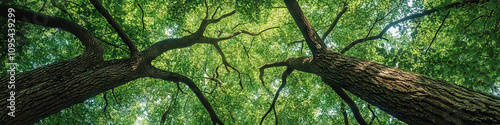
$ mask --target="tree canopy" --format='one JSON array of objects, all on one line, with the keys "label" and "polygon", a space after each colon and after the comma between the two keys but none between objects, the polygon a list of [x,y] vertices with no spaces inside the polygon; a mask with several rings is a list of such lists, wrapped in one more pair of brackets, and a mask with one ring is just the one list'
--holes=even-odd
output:
[{"label": "tree canopy", "polygon": [[[160,76],[151,76],[135,79],[125,84],[113,87],[36,122],[38,124],[213,124],[213,118],[207,111],[206,106],[185,82],[191,80],[198,88],[220,120],[225,124],[254,124],[258,123],[271,124],[333,124],[358,123],[354,114],[358,113],[368,124],[406,124],[382,110],[348,92],[347,93],[359,110],[349,108],[339,93],[323,82],[323,77],[300,70],[291,73],[291,69],[283,67],[272,67],[273,63],[295,57],[311,57],[316,53],[297,25],[283,1],[267,0],[158,0],[149,1],[128,0],[45,0],[41,1],[2,1],[0,4],[33,13],[37,13],[59,18],[79,25],[93,35],[102,46],[102,57],[104,61],[120,60],[137,56],[137,53],[156,56],[144,56],[143,60],[149,60],[158,74],[173,72],[186,77],[177,77],[182,79],[171,79]],[[495,96],[497,100],[500,95],[500,2],[492,0],[431,0],[425,1],[403,0],[358,0],[340,1],[318,0],[299,0],[298,4],[317,34],[319,40],[325,43],[321,46],[348,56],[371,61],[406,71],[441,80]],[[61,27],[33,25],[33,23],[17,21],[16,26],[16,54],[17,72],[26,72],[56,63],[77,58],[88,51],[90,45],[82,43],[82,39],[73,32]],[[7,33],[2,32],[1,58],[3,67],[9,67],[7,53]],[[182,39],[187,36],[201,36],[194,42],[174,43],[168,40]],[[8,70],[0,70],[1,77],[8,77]],[[265,73],[261,75],[262,66],[266,66]],[[2,31],[7,30],[7,26],[2,24]],[[7,18],[1,17],[0,21],[7,22]],[[162,47],[171,49],[160,51]],[[281,87],[285,79],[287,84]],[[279,97],[275,96],[279,90]]]}]

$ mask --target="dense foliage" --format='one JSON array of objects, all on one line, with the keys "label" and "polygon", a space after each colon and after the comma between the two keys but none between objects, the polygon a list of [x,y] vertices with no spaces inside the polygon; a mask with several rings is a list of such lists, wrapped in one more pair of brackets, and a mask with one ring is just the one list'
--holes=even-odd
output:
[{"label": "dense foliage", "polygon": [[[268,30],[257,36],[240,35],[219,43],[229,63],[242,73],[240,78],[235,70],[225,67],[216,48],[208,44],[200,44],[180,49],[168,51],[154,60],[153,65],[161,69],[176,72],[192,78],[207,98],[221,120],[227,124],[254,124],[259,122],[271,103],[274,95],[281,83],[281,73],[285,68],[268,68],[264,77],[266,84],[261,84],[258,77],[260,65],[288,58],[311,55],[305,43],[293,41],[304,39],[282,1],[254,0],[231,1],[217,0],[200,1],[184,0],[161,0],[149,1],[127,0],[106,0],[100,1],[130,37],[139,50],[143,50],[156,42],[168,38],[177,38],[188,35],[196,30],[207,12],[205,3],[209,5],[209,15],[213,14],[215,18],[234,10],[238,13],[208,26],[205,36],[216,37],[223,37],[240,30],[259,32],[268,28],[279,26],[278,28]],[[366,41],[356,45],[345,54],[454,83],[498,96],[500,95],[500,1],[490,1],[485,3],[468,5],[439,11],[432,14],[402,22],[396,25],[383,35],[384,39]],[[211,124],[212,122],[205,109],[188,87],[181,83],[176,83],[148,78],[141,78],[98,95],[44,119],[35,124],[158,124],[166,113],[166,124]],[[347,110],[349,121],[355,123],[351,110],[341,104],[343,100],[324,84],[318,76],[301,72],[294,72],[288,78],[288,83],[277,100],[276,111],[280,124],[343,124],[342,109]],[[458,1],[454,0],[417,1],[409,0],[358,0],[346,1],[348,9],[342,16],[332,32],[326,37],[325,42],[332,50],[339,51],[355,40],[379,34],[385,26],[403,17],[436,7],[440,7]],[[102,43],[106,48],[104,56],[106,60],[128,57],[127,47],[115,31],[87,0],[30,0],[19,2],[6,2],[2,3],[70,20],[83,26],[96,36],[102,39]],[[19,71],[28,71],[55,62],[75,57],[85,49],[74,35],[56,28],[49,28],[23,23],[17,23],[23,28],[17,33],[22,49],[17,58]],[[344,6],[343,2],[323,0],[300,0],[300,5],[311,23],[320,35],[324,34]],[[363,116],[369,123],[376,114],[375,124],[405,124],[355,96],[351,96],[360,109]],[[266,125],[274,122],[275,115],[271,113],[265,120]],[[222,83],[209,79],[216,76]],[[8,61],[2,56],[2,66]],[[2,43],[2,53],[6,48],[6,44]],[[0,70],[2,76],[6,75],[5,70]]]}]

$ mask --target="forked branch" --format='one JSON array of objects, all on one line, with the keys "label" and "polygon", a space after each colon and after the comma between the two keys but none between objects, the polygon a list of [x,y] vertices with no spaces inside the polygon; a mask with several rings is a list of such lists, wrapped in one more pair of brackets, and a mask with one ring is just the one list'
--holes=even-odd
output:
[{"label": "forked branch", "polygon": [[225,66],[227,71],[230,72],[230,70],[226,67],[229,67],[234,70],[238,73],[239,83],[239,84],[242,90],[243,88],[241,76],[241,72],[237,69],[228,63],[222,50],[218,44],[216,43],[214,44],[213,44],[216,49],[221,56],[223,63]]},{"label": "forked branch", "polygon": [[182,82],[186,84],[195,94],[201,102],[205,108],[209,113],[212,120],[215,125],[215,123],[219,124],[223,124],[215,113],[215,112],[212,107],[208,101],[204,96],[202,93],[202,92],[193,81],[189,78],[180,74],[172,72],[162,70],[155,67],[151,66],[148,72],[149,77],[154,78],[162,79],[164,80],[176,82]]},{"label": "forked branch", "polygon": [[[264,115],[261,119],[260,125],[262,125],[263,122],[265,118],[271,111],[271,110],[275,109],[275,107],[276,101],[279,96],[280,91],[285,87],[286,83],[286,79],[288,75],[292,73],[294,69],[290,68],[287,68],[282,74],[282,83],[278,89],[275,95],[272,103],[269,109]],[[276,118],[276,122],[277,124],[277,120]]]},{"label": "forked branch", "polygon": [[324,53],[328,51],[329,50],[325,43],[323,42],[312,26],[307,19],[296,0],[284,0],[285,3],[290,14],[299,28],[309,48],[314,56],[318,54],[319,53]]},{"label": "forked branch", "polygon": [[451,8],[460,6],[466,4],[474,3],[478,3],[481,1],[479,0],[466,0],[462,2],[457,2],[447,5],[443,7],[439,7],[424,11],[421,13],[411,14],[413,15],[408,16],[390,23],[377,35],[356,40],[344,48],[342,49],[340,53],[344,53],[354,46],[355,45],[359,43],[364,42],[369,40],[384,39],[382,36],[392,27],[400,23],[411,19],[417,18],[428,15],[443,9],[440,8],[446,9],[450,9]]}]

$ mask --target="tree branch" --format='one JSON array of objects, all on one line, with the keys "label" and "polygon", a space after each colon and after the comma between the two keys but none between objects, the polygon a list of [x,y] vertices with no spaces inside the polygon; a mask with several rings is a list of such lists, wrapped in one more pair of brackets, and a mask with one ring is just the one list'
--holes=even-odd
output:
[{"label": "tree branch", "polygon": [[400,19],[388,24],[379,34],[375,36],[367,37],[360,39],[356,40],[347,46],[343,49],[342,49],[340,53],[344,53],[354,46],[355,45],[362,42],[370,40],[382,39],[386,39],[382,37],[390,28],[400,23],[411,19],[418,18],[424,16],[429,15],[440,10],[441,8],[446,9],[447,9],[460,6],[466,4],[474,3],[478,3],[481,1],[479,0],[466,0],[462,2],[457,2],[447,5],[443,7],[439,7],[433,8],[429,10],[424,11],[421,13],[412,14],[412,15]]},{"label": "tree branch", "polygon": [[178,89],[174,98],[173,102],[171,104],[163,114],[161,119],[160,124],[164,124],[166,120],[167,115],[170,113],[170,109],[175,106],[176,102],[179,92],[180,89]]},{"label": "tree branch", "polygon": [[321,39],[324,41],[328,35],[333,29],[336,25],[343,14],[347,11],[348,7],[346,2],[345,1],[343,2],[344,6],[343,9],[341,11],[336,17],[334,21],[330,26],[328,30],[323,34]]},{"label": "tree branch", "polygon": [[65,19],[51,16],[26,10],[25,10],[10,6],[0,5],[0,16],[8,18],[8,9],[11,8],[15,10],[15,14],[17,21],[20,21],[29,23],[46,27],[59,28],[63,30],[67,31],[76,36],[82,43],[86,47],[86,52],[91,54],[100,59],[102,59],[102,54],[104,49],[102,45],[95,39],[93,35],[84,28],[76,23],[70,21]]},{"label": "tree branch", "polygon": [[162,79],[164,80],[176,82],[182,82],[189,86],[189,87],[195,94],[201,102],[205,108],[209,113],[212,120],[215,125],[215,123],[219,124],[223,124],[218,117],[212,107],[208,101],[204,96],[202,93],[202,92],[192,80],[187,77],[177,73],[166,71],[159,69],[155,67],[151,66],[149,70],[148,71],[149,77],[154,78]]},{"label": "tree branch", "polygon": [[305,39],[300,39],[302,40],[296,40],[288,44],[289,45],[296,44],[297,43],[301,43],[305,41]]},{"label": "tree branch", "polygon": [[209,24],[216,23],[223,19],[236,13],[236,11],[233,11],[229,13],[225,14],[221,16],[217,19],[208,19],[208,6],[207,8],[206,17],[202,21],[199,27],[196,32],[192,35],[199,37],[203,36],[203,34],[206,29],[206,28]]},{"label": "tree branch", "polygon": [[259,73],[259,78],[263,86],[265,86],[263,78],[264,72],[264,71],[266,68],[277,67],[282,66],[286,66],[285,60],[282,60],[284,61],[269,63],[265,64],[259,68],[260,74]]},{"label": "tree branch", "polygon": [[144,17],[145,16],[144,11],[141,5],[137,2],[137,4],[139,7],[142,13],[141,22],[142,22],[143,30],[144,32],[145,28]]},{"label": "tree branch", "polygon": [[69,16],[71,20],[75,20],[74,19],[71,15],[72,14],[68,14],[70,13],[68,12],[64,9],[60,8],[57,4],[56,2],[55,4],[55,0],[51,0],[51,4],[56,8],[60,10],[65,14]]},{"label": "tree branch", "polygon": [[318,53],[324,53],[329,50],[325,43],[324,43],[314,29],[305,16],[296,0],[284,0],[288,10],[299,28],[308,45],[309,48],[312,52],[314,56]]},{"label": "tree branch", "polygon": [[375,120],[373,119],[377,119],[377,120],[379,124],[380,125],[382,125],[379,119],[376,115],[374,111],[371,109],[370,105],[368,105],[368,108],[369,110],[372,114],[374,116],[370,122],[370,125],[371,125],[371,123]]},{"label": "tree branch", "polygon": [[360,125],[367,125],[367,124],[363,118],[361,114],[359,109],[354,102],[340,86],[336,86],[332,84],[328,84],[342,99],[346,102],[351,109],[355,117],[355,118]]},{"label": "tree branch", "polygon": [[230,30],[233,30],[237,27],[241,25],[247,24],[245,23],[239,23]]},{"label": "tree branch", "polygon": [[471,25],[477,20],[480,18],[485,17],[491,17],[486,15],[482,15],[480,16],[479,16],[473,20],[465,27],[463,28],[465,29],[469,27]]},{"label": "tree branch", "polygon": [[349,125],[348,117],[346,111],[345,107],[345,103],[343,101],[341,104],[341,109],[343,116],[345,125]]},{"label": "tree branch", "polygon": [[114,88],[112,89],[110,90],[112,90],[112,94],[116,103],[119,104],[119,102],[117,100],[116,96],[114,92]]},{"label": "tree branch", "polygon": [[127,53],[129,53],[131,52],[120,47],[119,46],[106,41],[98,37],[94,37],[101,41],[116,48],[118,48],[122,50]]},{"label": "tree branch", "polygon": [[251,35],[249,36],[254,36],[259,35],[264,32],[272,29],[279,28],[279,26],[275,26],[277,27],[271,27],[263,30],[257,33],[253,33],[245,30],[241,30],[231,34],[225,37],[214,39],[216,40],[211,42],[216,42],[224,40],[230,39],[234,37],[243,33],[244,34]]},{"label": "tree branch", "polygon": [[44,3],[41,8],[38,12],[44,11],[43,10],[47,2],[46,0],[44,2]]},{"label": "tree branch", "polygon": [[[292,73],[294,69],[290,68],[287,68],[282,74],[282,83],[278,89],[275,95],[272,103],[270,108],[269,109],[261,119],[260,125],[262,125],[263,122],[265,118],[270,112],[271,110],[275,108],[275,104],[277,99],[279,96],[279,92],[285,87],[286,83],[286,79],[288,75]],[[277,124],[277,121],[276,122]]]},{"label": "tree branch", "polygon": [[431,42],[425,51],[426,53],[428,51],[435,40],[439,31],[440,31],[445,22],[445,20],[446,20],[448,16],[451,11],[448,11],[448,12],[442,21],[441,24],[435,34]]},{"label": "tree branch", "polygon": [[103,112],[106,112],[108,104],[108,99],[106,97],[107,93],[105,92],[104,91],[103,97],[105,101],[105,105],[103,109]]},{"label": "tree branch", "polygon": [[238,73],[239,83],[239,84],[242,90],[243,88],[241,76],[241,72],[237,69],[228,63],[223,52],[220,47],[216,42],[215,44],[213,44],[216,49],[221,56],[223,63],[226,67],[226,70],[229,72],[230,72],[228,68],[227,67],[229,67],[236,71]]},{"label": "tree branch", "polygon": [[89,0],[98,11],[107,21],[115,30],[123,41],[124,41],[130,50],[131,52],[131,56],[129,57],[133,57],[137,55],[138,51],[138,50],[129,37],[119,25],[113,18],[105,8],[96,0]]}]

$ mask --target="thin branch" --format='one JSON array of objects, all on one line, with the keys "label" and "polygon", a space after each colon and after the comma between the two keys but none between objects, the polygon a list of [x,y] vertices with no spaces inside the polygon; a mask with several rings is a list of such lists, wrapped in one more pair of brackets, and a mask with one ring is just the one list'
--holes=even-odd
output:
[{"label": "thin branch", "polygon": [[275,117],[275,125],[278,125],[278,117],[276,111],[276,106],[273,106],[273,110]]},{"label": "thin branch", "polygon": [[379,34],[375,36],[367,37],[353,41],[353,42],[344,48],[342,49],[340,53],[344,53],[357,44],[363,42],[370,40],[382,39],[383,38],[382,36],[392,27],[402,22],[412,19],[417,18],[431,14],[440,10],[440,8],[448,9],[451,8],[460,6],[465,4],[472,3],[477,3],[481,1],[479,0],[468,0],[464,2],[457,2],[447,5],[443,7],[439,7],[433,8],[429,10],[424,11],[421,13],[412,14],[412,15],[400,19],[388,24]]},{"label": "thin branch", "polygon": [[228,63],[222,50],[218,44],[216,43],[214,44],[213,44],[216,49],[221,56],[223,63],[226,67],[226,70],[229,72],[230,72],[228,68],[227,70],[227,67],[229,67],[236,71],[238,73],[239,83],[239,84],[242,90],[243,88],[241,76],[241,72],[237,69]]},{"label": "thin branch", "polygon": [[203,36],[204,31],[205,33],[206,28],[209,24],[216,23],[223,19],[236,13],[236,11],[233,11],[229,13],[225,14],[221,16],[217,19],[210,19],[209,21],[208,16],[208,7],[207,5],[206,16],[202,21],[199,27],[195,33],[193,35],[200,37]]},{"label": "thin branch", "polygon": [[204,0],[204,4],[206,8],[205,17],[204,19],[208,19],[209,11],[209,7],[207,3],[207,0]]},{"label": "thin branch", "polygon": [[219,8],[220,10],[220,6],[218,6],[212,16],[211,19],[213,19],[216,14],[218,10]]},{"label": "thin branch", "polygon": [[101,41],[116,48],[118,48],[122,50],[127,53],[130,53],[130,51],[124,49],[115,44],[113,44],[104,40],[99,37],[94,37]]},{"label": "thin branch", "polygon": [[360,125],[367,125],[366,121],[363,118],[361,114],[359,109],[354,102],[340,86],[336,86],[332,84],[328,84],[342,99],[346,102],[351,109],[353,113],[355,118]]},{"label": "thin branch", "polygon": [[252,47],[253,43],[253,42],[255,38],[254,36],[252,39],[249,47],[247,51],[246,46],[243,45],[244,52],[246,53],[248,59],[249,57],[250,59],[249,52]]},{"label": "thin branch", "polygon": [[343,2],[344,6],[340,13],[337,15],[334,21],[330,26],[328,30],[323,34],[321,39],[324,41],[328,35],[333,29],[336,25],[343,14],[347,11],[348,7],[346,2]]},{"label": "thin branch", "polygon": [[482,15],[480,16],[479,16],[473,20],[465,27],[463,28],[465,29],[469,27],[471,25],[477,20],[480,18],[485,17],[490,17],[486,15]]},{"label": "thin branch", "polygon": [[179,82],[175,82],[177,87],[177,88],[181,93],[186,94],[184,91],[183,93],[183,91],[180,87],[180,86]]},{"label": "thin branch", "polygon": [[68,12],[64,9],[60,8],[55,2],[55,0],[52,0],[51,2],[53,6],[60,10],[64,13],[69,16],[71,20],[75,20],[74,19],[71,15],[72,14],[68,14],[70,13]]},{"label": "thin branch", "polygon": [[371,108],[369,104],[368,107],[368,108],[370,112],[371,112],[374,117],[373,117],[371,122],[370,123],[370,125],[371,125],[371,123],[372,123],[374,119],[378,119],[377,120],[379,124],[380,125],[382,125],[379,119],[375,113]]},{"label": "thin branch", "polygon": [[274,8],[286,8],[288,7],[279,6],[277,7],[271,7]]},{"label": "thin branch", "polygon": [[44,11],[43,10],[47,2],[46,0],[44,2],[44,3],[41,8],[38,12]]},{"label": "thin branch", "polygon": [[182,30],[191,34],[192,34],[194,33],[186,29],[182,28],[181,30]]},{"label": "thin branch", "polygon": [[211,42],[216,42],[224,40],[230,39],[234,37],[243,33],[244,34],[251,35],[249,36],[254,36],[259,35],[264,32],[272,29],[279,28],[279,26],[275,27],[268,28],[257,33],[253,33],[245,30],[241,30],[231,34],[225,37],[214,39],[216,40]]},{"label": "thin branch", "polygon": [[163,114],[161,119],[160,124],[164,124],[166,120],[166,116],[167,117],[169,113],[171,108],[174,107],[177,101],[176,102],[179,92],[179,88],[176,93],[176,97],[175,95],[173,102],[171,104]]},{"label": "thin branch", "polygon": [[296,44],[297,43],[301,43],[305,41],[305,39],[300,39],[302,40],[296,40],[288,44],[289,45]]},{"label": "thin branch", "polygon": [[112,90],[112,94],[116,103],[119,104],[119,102],[117,100],[116,96],[114,92],[114,87]]},{"label": "thin branch", "polygon": [[101,14],[107,21],[117,32],[120,37],[126,44],[130,50],[131,52],[131,57],[137,56],[138,50],[129,37],[125,32],[113,18],[105,8],[96,0],[90,0],[90,1],[93,5]]},{"label": "thin branch", "polygon": [[261,119],[260,125],[262,125],[263,122],[265,118],[270,112],[270,111],[275,108],[274,107],[276,103],[276,101],[279,96],[280,91],[285,87],[286,83],[286,79],[288,75],[292,73],[294,69],[290,68],[287,68],[282,74],[282,83],[278,89],[275,95],[272,103],[269,109],[264,115]]},{"label": "thin branch", "polygon": [[[375,24],[376,24],[380,21],[381,21],[387,17],[390,13],[400,6],[402,2],[401,1],[398,5],[398,6],[395,7],[385,14],[386,15],[380,18],[379,18],[377,14],[377,17],[372,25],[369,30],[366,36],[365,35],[365,39],[367,39],[371,33],[371,32],[375,26]],[[381,37],[379,38],[382,39],[386,39],[384,40],[389,41],[388,39]],[[365,41],[360,41],[363,42]],[[343,52],[342,53],[343,55]]]},{"label": "thin branch", "polygon": [[492,13],[493,15],[494,10],[491,10],[490,14],[487,18],[486,21],[484,21],[483,27],[486,28],[486,25],[487,23],[490,18],[491,16],[492,18]]},{"label": "thin branch", "polygon": [[444,24],[446,19],[447,19],[448,16],[451,11],[448,11],[448,12],[442,21],[441,24],[435,34],[431,42],[425,51],[426,53],[428,51],[435,40],[437,36],[437,35],[441,29]]},{"label": "thin branch", "polygon": [[103,112],[106,112],[108,104],[108,101],[106,97],[107,93],[105,92],[103,95],[103,97],[105,101],[105,105],[103,109]]},{"label": "thin branch", "polygon": [[189,78],[180,74],[172,72],[162,70],[155,67],[151,66],[148,71],[148,73],[149,77],[154,78],[162,79],[164,80],[176,82],[182,82],[189,86],[189,87],[195,94],[201,102],[210,115],[211,118],[214,124],[223,124],[220,120],[216,114],[214,110],[208,101],[202,93],[202,92],[194,82]]},{"label": "thin branch", "polygon": [[142,18],[141,19],[143,28],[143,32],[145,29],[144,16],[145,16],[144,11],[141,5],[137,2],[137,4],[139,7],[142,13]]},{"label": "thin branch", "polygon": [[349,121],[347,115],[347,113],[345,108],[345,104],[343,101],[341,104],[341,111],[343,115],[345,125],[349,125]]},{"label": "thin branch", "polygon": [[237,27],[241,25],[248,24],[246,23],[239,23],[230,30],[233,30]]}]

